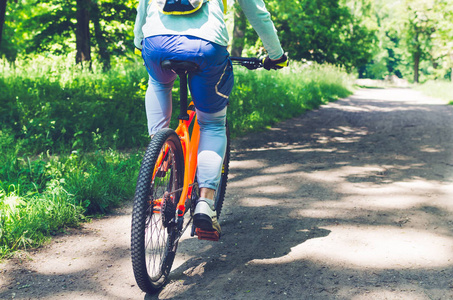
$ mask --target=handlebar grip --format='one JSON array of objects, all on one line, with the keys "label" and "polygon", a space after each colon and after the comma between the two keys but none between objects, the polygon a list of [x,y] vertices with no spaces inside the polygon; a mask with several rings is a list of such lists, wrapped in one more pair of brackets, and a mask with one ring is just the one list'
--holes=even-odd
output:
[{"label": "handlebar grip", "polygon": [[245,67],[250,70],[258,69],[259,68],[263,67],[263,63],[262,62],[259,58],[253,57],[230,57],[231,61],[235,64],[238,64]]}]

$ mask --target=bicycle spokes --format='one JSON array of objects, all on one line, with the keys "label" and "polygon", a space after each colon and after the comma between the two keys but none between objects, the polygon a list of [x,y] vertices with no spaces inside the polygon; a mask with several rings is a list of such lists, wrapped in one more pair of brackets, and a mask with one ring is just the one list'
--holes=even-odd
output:
[{"label": "bicycle spokes", "polygon": [[147,259],[146,261],[148,273],[151,279],[154,280],[162,276],[162,268],[167,245],[168,234],[166,230],[161,230],[162,225],[162,221],[161,214],[156,214],[152,213],[147,216],[145,232],[145,255],[149,258],[161,258],[159,259]]}]

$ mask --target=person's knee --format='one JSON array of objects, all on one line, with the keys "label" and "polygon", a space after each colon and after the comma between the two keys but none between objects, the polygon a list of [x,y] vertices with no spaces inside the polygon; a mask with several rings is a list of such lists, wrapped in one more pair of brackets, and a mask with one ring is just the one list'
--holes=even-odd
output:
[{"label": "person's knee", "polygon": [[226,106],[225,108],[218,112],[214,113],[207,113],[197,110],[197,117],[201,130],[206,130],[224,131],[225,129],[226,115]]}]

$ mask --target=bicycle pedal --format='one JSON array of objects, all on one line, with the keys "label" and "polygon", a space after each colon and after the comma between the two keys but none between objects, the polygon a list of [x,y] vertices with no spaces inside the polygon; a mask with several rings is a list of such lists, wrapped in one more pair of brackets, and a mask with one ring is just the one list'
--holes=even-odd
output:
[{"label": "bicycle pedal", "polygon": [[220,237],[220,236],[219,232],[215,231],[210,231],[199,229],[201,228],[196,228],[195,232],[198,237],[199,240],[206,240],[215,241],[219,241]]}]

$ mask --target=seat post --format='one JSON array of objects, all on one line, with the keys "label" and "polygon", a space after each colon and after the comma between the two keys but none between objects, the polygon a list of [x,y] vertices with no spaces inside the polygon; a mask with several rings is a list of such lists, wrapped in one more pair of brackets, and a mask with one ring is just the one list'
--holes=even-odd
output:
[{"label": "seat post", "polygon": [[171,70],[179,76],[180,80],[180,113],[177,119],[184,120],[189,120],[189,116],[187,112],[188,92],[188,74],[191,73],[198,72],[200,69],[196,63],[187,61],[169,60],[163,60],[161,63],[161,67],[166,70]]},{"label": "seat post", "polygon": [[187,81],[188,83],[187,76],[187,72],[185,71],[183,72],[178,72],[178,75],[180,79],[180,113],[178,117],[178,119],[183,120],[189,120],[189,116],[187,112],[188,91],[188,86]]}]

